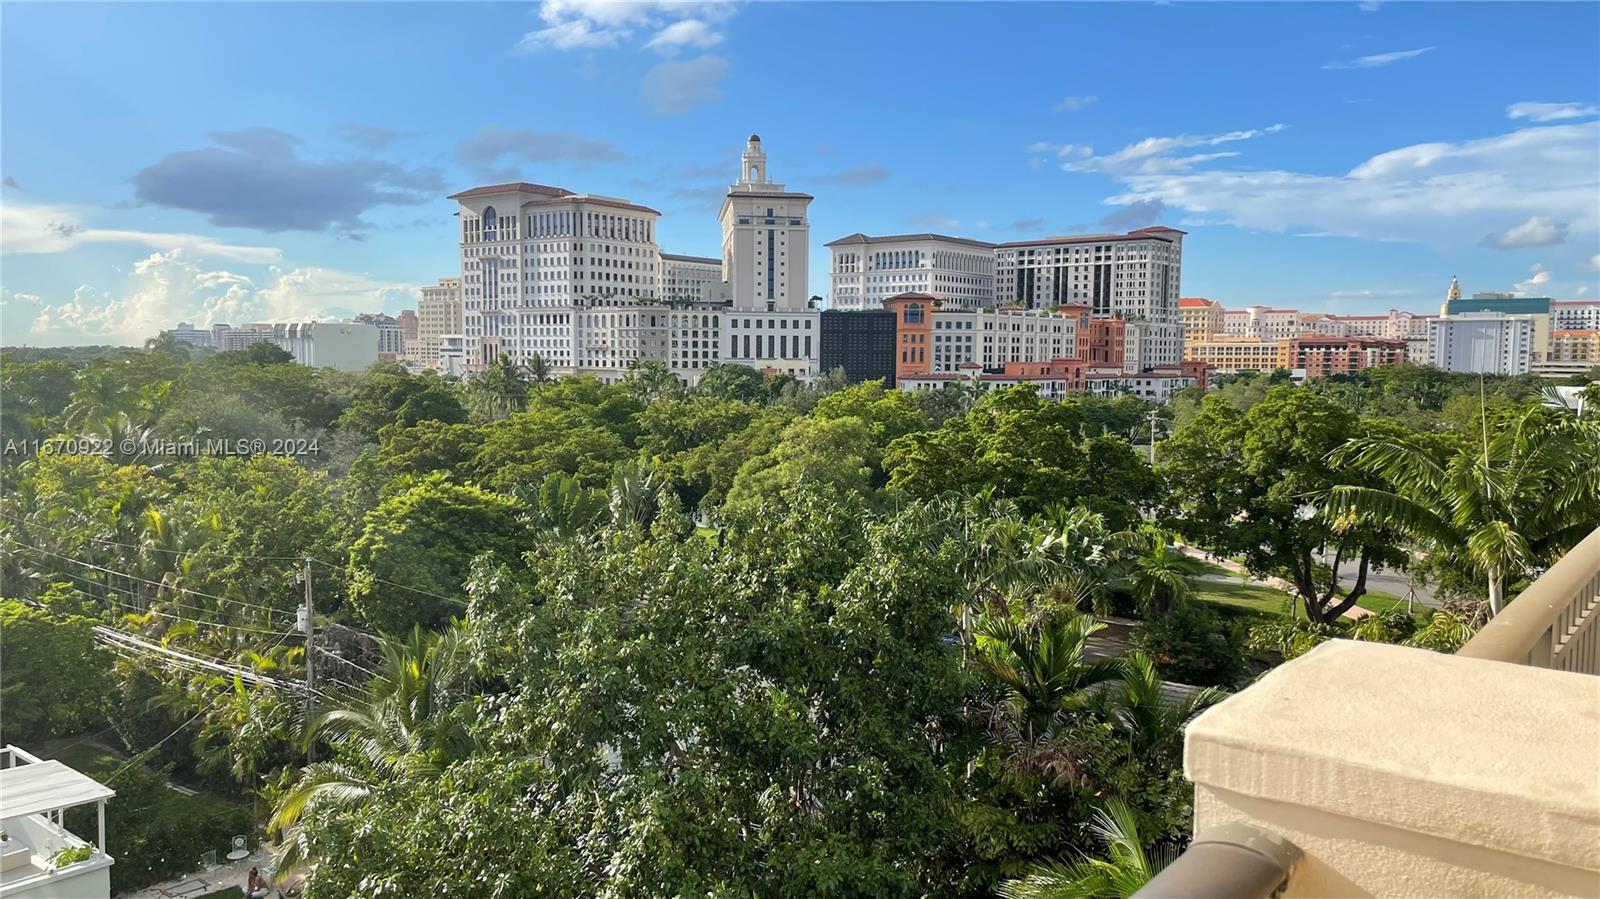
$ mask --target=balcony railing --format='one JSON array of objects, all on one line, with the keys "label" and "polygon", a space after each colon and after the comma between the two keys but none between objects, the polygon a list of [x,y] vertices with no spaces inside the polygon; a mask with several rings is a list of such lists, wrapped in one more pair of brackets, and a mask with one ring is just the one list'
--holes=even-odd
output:
[{"label": "balcony railing", "polygon": [[1458,653],[1461,657],[1502,661],[1594,675],[1600,673],[1600,573],[1600,529],[1596,530],[1562,557],[1487,624]]},{"label": "balcony railing", "polygon": [[1189,850],[1136,894],[1141,899],[1332,896],[1600,896],[1600,729],[1600,530],[1594,531],[1537,579],[1454,656],[1396,646],[1337,639],[1275,669],[1253,685],[1195,718],[1185,735],[1185,773],[1195,786],[1195,839]]}]

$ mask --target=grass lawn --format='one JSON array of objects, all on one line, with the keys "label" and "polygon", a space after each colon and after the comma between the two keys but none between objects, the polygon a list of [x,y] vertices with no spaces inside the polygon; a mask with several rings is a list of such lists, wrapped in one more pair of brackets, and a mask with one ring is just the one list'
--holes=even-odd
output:
[{"label": "grass lawn", "polygon": [[1290,595],[1283,591],[1268,587],[1244,583],[1236,580],[1226,583],[1210,581],[1196,581],[1196,598],[1202,601],[1272,616],[1287,616],[1292,608]]}]

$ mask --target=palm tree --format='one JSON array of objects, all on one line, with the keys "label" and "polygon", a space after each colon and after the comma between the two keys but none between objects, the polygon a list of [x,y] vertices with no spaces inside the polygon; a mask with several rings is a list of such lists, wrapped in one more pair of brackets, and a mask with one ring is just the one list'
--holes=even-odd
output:
[{"label": "palm tree", "polygon": [[1121,799],[1111,798],[1095,811],[1090,829],[1107,847],[1107,858],[1082,857],[1074,863],[1052,862],[1036,866],[1027,876],[1000,884],[999,894],[1006,899],[1124,899],[1131,896],[1172,861],[1176,854],[1167,847],[1148,852],[1141,842],[1133,813]]},{"label": "palm tree", "polygon": [[1085,657],[1089,639],[1106,626],[1089,616],[1075,615],[1030,629],[1005,616],[985,616],[976,629],[974,659],[1003,697],[1003,701],[1025,725],[1025,735],[1030,738],[1059,712],[1085,706],[1088,701],[1087,688],[1119,677],[1121,671],[1116,661],[1088,661]]},{"label": "palm tree", "polygon": [[103,365],[90,368],[79,375],[76,386],[63,413],[63,423],[69,428],[77,430],[90,429],[133,409],[133,394],[123,374],[110,366]]},{"label": "palm tree", "polygon": [[534,494],[525,500],[530,510],[522,517],[535,531],[552,536],[558,540],[570,540],[598,522],[605,508],[605,501],[598,491],[585,488],[577,478],[560,473],[552,473],[546,477]]},{"label": "palm tree", "polygon": [[647,400],[681,395],[684,391],[684,384],[665,362],[658,360],[635,361],[631,365],[626,381],[636,395]]},{"label": "palm tree", "polygon": [[525,367],[512,362],[507,354],[502,353],[497,360],[482,371],[472,376],[467,386],[468,396],[474,410],[481,419],[497,420],[525,409],[528,401],[528,376]]},{"label": "palm tree", "polygon": [[1215,688],[1201,688],[1181,693],[1165,686],[1149,656],[1137,651],[1124,657],[1120,663],[1121,683],[1114,685],[1105,692],[1110,718],[1129,736],[1136,755],[1147,758],[1168,754],[1176,760],[1181,743],[1184,725],[1199,712],[1229,696],[1226,692]]},{"label": "palm tree", "polygon": [[[285,743],[288,708],[272,688],[260,685],[247,688],[237,670],[227,694],[213,700],[204,716],[195,740],[195,752],[203,771],[227,770],[238,783],[249,791],[252,797],[252,820],[257,796],[257,778],[265,761]],[[202,679],[214,688],[226,682],[220,677]]]},{"label": "palm tree", "polygon": [[1167,533],[1151,529],[1140,533],[1130,544],[1138,550],[1125,562],[1126,570],[1123,580],[1132,591],[1146,617],[1163,615],[1185,602],[1193,593],[1192,579],[1203,571],[1203,567],[1198,561],[1171,547]]},{"label": "palm tree", "polygon": [[533,385],[544,385],[553,379],[548,361],[540,354],[534,353],[525,366],[528,379]]},{"label": "palm tree", "polygon": [[178,340],[173,332],[169,330],[160,332],[157,336],[146,339],[144,347],[147,352],[156,353],[164,353],[175,356],[186,361],[191,355],[191,346]]},{"label": "palm tree", "polygon": [[1506,585],[1551,562],[1600,524],[1600,436],[1591,425],[1531,408],[1491,436],[1485,426],[1481,446],[1463,446],[1442,460],[1417,437],[1372,437],[1355,439],[1335,453],[1336,461],[1377,476],[1386,487],[1348,485],[1332,488],[1327,499],[1328,512],[1342,528],[1364,523],[1386,527],[1484,578],[1492,615],[1504,606]]},{"label": "palm tree", "polygon": [[306,813],[320,807],[356,808],[388,786],[410,778],[435,776],[471,752],[474,744],[461,709],[471,687],[464,633],[458,621],[442,634],[414,629],[405,639],[381,638],[381,664],[365,695],[347,707],[328,710],[312,721],[307,731],[307,744],[324,739],[334,747],[334,759],[305,765],[299,778],[278,800],[268,827],[281,833],[280,864],[286,868],[311,859],[313,847],[299,825]]}]

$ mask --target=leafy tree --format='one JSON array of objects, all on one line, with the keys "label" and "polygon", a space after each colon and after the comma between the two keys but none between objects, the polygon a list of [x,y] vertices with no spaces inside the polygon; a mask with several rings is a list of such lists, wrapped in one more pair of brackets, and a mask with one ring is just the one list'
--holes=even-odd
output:
[{"label": "leafy tree", "polygon": [[474,487],[450,483],[439,475],[429,475],[409,489],[386,500],[366,516],[360,536],[351,547],[348,566],[349,588],[348,602],[352,612],[367,625],[385,634],[402,633],[417,625],[437,626],[465,606],[464,586],[473,558],[486,551],[504,560],[514,559],[526,543],[526,528],[518,519],[516,503]]},{"label": "leafy tree", "polygon": [[467,392],[473,413],[477,420],[498,420],[527,407],[530,379],[527,370],[522,366],[512,362],[507,354],[502,353],[493,363],[471,376],[467,385]]},{"label": "leafy tree", "polygon": [[258,341],[241,350],[229,351],[218,354],[218,361],[225,364],[280,365],[290,364],[294,362],[293,354],[274,343],[267,341]]},{"label": "leafy tree", "polygon": [[634,360],[623,382],[642,400],[651,401],[659,398],[681,396],[684,391],[683,382],[664,361],[653,359],[644,361]]},{"label": "leafy tree", "polygon": [[726,363],[713,363],[702,375],[696,385],[695,392],[707,397],[751,403],[765,399],[765,376],[759,371],[748,366]]},{"label": "leafy tree", "polygon": [[[1394,532],[1374,527],[1340,528],[1313,504],[1332,487],[1359,481],[1362,475],[1329,459],[1332,452],[1360,432],[1362,427],[1354,415],[1334,401],[1293,387],[1279,387],[1244,414],[1219,397],[1208,397],[1201,413],[1160,445],[1161,472],[1168,486],[1166,520],[1177,532],[1215,552],[1241,556],[1248,570],[1258,576],[1280,576],[1289,582],[1308,615],[1321,622],[1334,622],[1364,594],[1368,572],[1377,565],[1404,566],[1409,556],[1394,546]],[[1340,570],[1347,559],[1355,559],[1355,581],[1344,590]],[[1333,563],[1324,567],[1318,556],[1325,548]]]},{"label": "leafy tree", "polygon": [[1366,523],[1394,530],[1457,565],[1467,567],[1485,580],[1492,613],[1498,613],[1505,603],[1506,586],[1551,563],[1600,524],[1600,431],[1535,408],[1528,408],[1495,435],[1481,434],[1480,443],[1459,445],[1453,453],[1443,454],[1419,439],[1386,433],[1355,439],[1337,455],[1341,462],[1378,476],[1382,485],[1341,484],[1328,492],[1328,509],[1342,527],[1357,528]]},{"label": "leafy tree", "polygon": [[1242,650],[1244,638],[1241,628],[1214,611],[1205,603],[1188,603],[1165,615],[1144,619],[1134,631],[1133,644],[1150,659],[1164,679],[1191,685],[1230,687],[1237,685],[1247,672],[1247,664]]},{"label": "leafy tree", "polygon": [[782,437],[770,452],[749,459],[740,469],[728,494],[726,506],[731,509],[753,511],[761,506],[778,504],[796,484],[822,485],[835,494],[866,494],[875,479],[878,450],[869,425],[860,418],[851,417],[834,419],[808,417],[796,421],[785,430]]},{"label": "leafy tree", "polygon": [[365,375],[351,400],[338,420],[339,431],[364,442],[373,440],[382,427],[393,424],[409,428],[425,420],[449,424],[466,423],[467,414],[451,386],[435,373],[414,376],[406,373],[379,369]]},{"label": "leafy tree", "polygon": [[82,733],[97,725],[110,712],[112,655],[96,643],[92,620],[81,618],[60,618],[13,600],[0,600],[0,657],[4,658],[5,678],[0,693],[4,714],[0,721],[0,741],[23,743]]},{"label": "leafy tree", "polygon": [[562,473],[574,476],[587,486],[597,486],[608,481],[614,463],[632,455],[625,443],[614,433],[588,415],[566,409],[538,407],[513,415],[484,427],[482,441],[474,457],[464,468],[473,480],[493,490],[507,492],[539,484],[551,473]]}]

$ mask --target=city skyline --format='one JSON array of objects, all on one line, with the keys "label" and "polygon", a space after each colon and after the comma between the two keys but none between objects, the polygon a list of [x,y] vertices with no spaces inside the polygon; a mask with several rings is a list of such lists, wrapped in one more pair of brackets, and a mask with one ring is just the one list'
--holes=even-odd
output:
[{"label": "city skyline", "polygon": [[[1600,292],[1595,191],[1600,156],[1595,87],[1581,46],[1600,18],[1595,6],[1519,5],[1516,17],[1490,3],[1450,8],[1344,3],[1309,6],[834,6],[825,17],[796,4],[546,5],[520,6],[293,7],[106,7],[85,27],[72,9],[5,6],[4,304],[0,312],[5,344],[134,343],[178,322],[285,320],[415,308],[420,288],[459,270],[449,194],[492,182],[527,180],[659,207],[662,252],[717,257],[716,207],[739,172],[738,153],[751,130],[762,133],[773,159],[772,179],[817,197],[811,208],[809,292],[827,295],[830,241],[847,236],[932,232],[997,242],[1165,225],[1189,232],[1182,295],[1338,314],[1435,312],[1451,275],[1469,292],[1511,291],[1586,300]],[[1078,46],[1067,60],[1040,59],[1057,37],[1088,31],[1138,36]],[[1016,44],[1001,67],[929,64],[924,59],[976,59],[1004,40]],[[220,28],[252,36],[226,49],[194,42]],[[410,42],[416,53],[397,71],[390,44]],[[82,139],[88,113],[113,140]],[[42,91],[26,72],[56,73]],[[74,66],[51,54],[71,45]],[[287,50],[297,66],[271,63]]]}]

